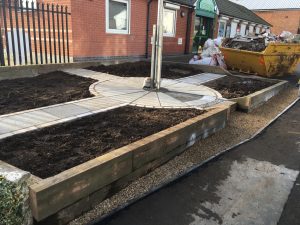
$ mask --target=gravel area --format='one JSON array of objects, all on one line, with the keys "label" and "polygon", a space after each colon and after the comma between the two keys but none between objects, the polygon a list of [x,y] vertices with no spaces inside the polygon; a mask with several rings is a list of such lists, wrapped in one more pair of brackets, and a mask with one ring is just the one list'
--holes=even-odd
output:
[{"label": "gravel area", "polygon": [[248,114],[240,112],[236,112],[232,113],[231,118],[226,128],[212,136],[199,142],[179,156],[145,176],[130,184],[129,186],[110,198],[102,202],[93,209],[70,223],[72,225],[86,224],[99,217],[104,215],[134,199],[146,193],[150,190],[168,181],[173,179],[179,175],[184,173],[194,166],[216,154],[250,137],[280,113],[291,103],[298,97],[298,90],[295,88],[289,88],[281,93],[280,95],[273,98],[267,103],[259,108]]}]

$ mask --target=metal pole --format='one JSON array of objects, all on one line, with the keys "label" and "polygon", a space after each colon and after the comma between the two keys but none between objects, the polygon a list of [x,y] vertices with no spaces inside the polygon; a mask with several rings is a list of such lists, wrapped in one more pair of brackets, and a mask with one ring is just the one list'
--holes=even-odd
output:
[{"label": "metal pole", "polygon": [[[5,61],[4,50],[4,46],[2,34],[2,23],[0,23],[0,66],[5,66]],[[0,10],[0,21],[2,21],[2,14]],[[1,2],[0,5],[1,7]]]},{"label": "metal pole", "polygon": [[2,28],[0,25],[0,66],[5,66],[4,49],[2,34]]},{"label": "metal pole", "polygon": [[157,52],[156,50],[157,55],[156,60],[157,60],[156,71],[156,87],[158,91],[160,88],[161,80],[161,76],[162,58],[163,38],[163,8],[164,10],[163,0],[159,0],[158,3],[158,13],[157,24],[158,28],[157,31],[158,35],[157,42]]},{"label": "metal pole", "polygon": [[157,29],[156,25],[153,25],[153,29],[152,44],[152,48],[151,65],[151,88],[152,90],[155,86],[156,77],[155,73],[156,57],[156,50],[157,34]]}]

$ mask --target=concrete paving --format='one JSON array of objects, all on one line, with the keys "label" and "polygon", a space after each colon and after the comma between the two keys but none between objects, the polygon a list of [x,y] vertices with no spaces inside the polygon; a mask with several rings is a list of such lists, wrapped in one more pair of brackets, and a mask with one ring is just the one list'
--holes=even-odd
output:
[{"label": "concrete paving", "polygon": [[130,225],[134,224],[143,225],[202,225],[218,224],[231,225],[235,224],[252,225],[289,225],[300,224],[300,181],[299,177],[300,163],[300,100],[294,106],[261,134],[253,140],[237,147],[231,151],[206,164],[184,177],[134,204],[95,224],[100,225]]}]

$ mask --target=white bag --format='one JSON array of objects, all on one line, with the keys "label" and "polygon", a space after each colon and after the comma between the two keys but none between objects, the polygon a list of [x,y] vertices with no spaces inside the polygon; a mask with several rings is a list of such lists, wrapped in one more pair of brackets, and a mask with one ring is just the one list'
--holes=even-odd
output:
[{"label": "white bag", "polygon": [[212,39],[208,39],[205,43],[203,48],[204,50],[215,46],[215,44],[213,40]]}]

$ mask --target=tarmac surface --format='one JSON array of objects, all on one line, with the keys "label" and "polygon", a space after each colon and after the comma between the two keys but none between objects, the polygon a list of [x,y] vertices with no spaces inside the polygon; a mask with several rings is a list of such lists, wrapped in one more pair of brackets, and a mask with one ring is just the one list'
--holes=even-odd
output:
[{"label": "tarmac surface", "polygon": [[300,165],[300,100],[295,105],[277,120],[261,134],[251,141],[237,147],[223,155],[199,168],[186,176],[176,181],[143,199],[95,224],[100,225],[185,225],[236,224],[252,225],[271,224],[287,225],[300,224],[300,179],[299,175]]}]

